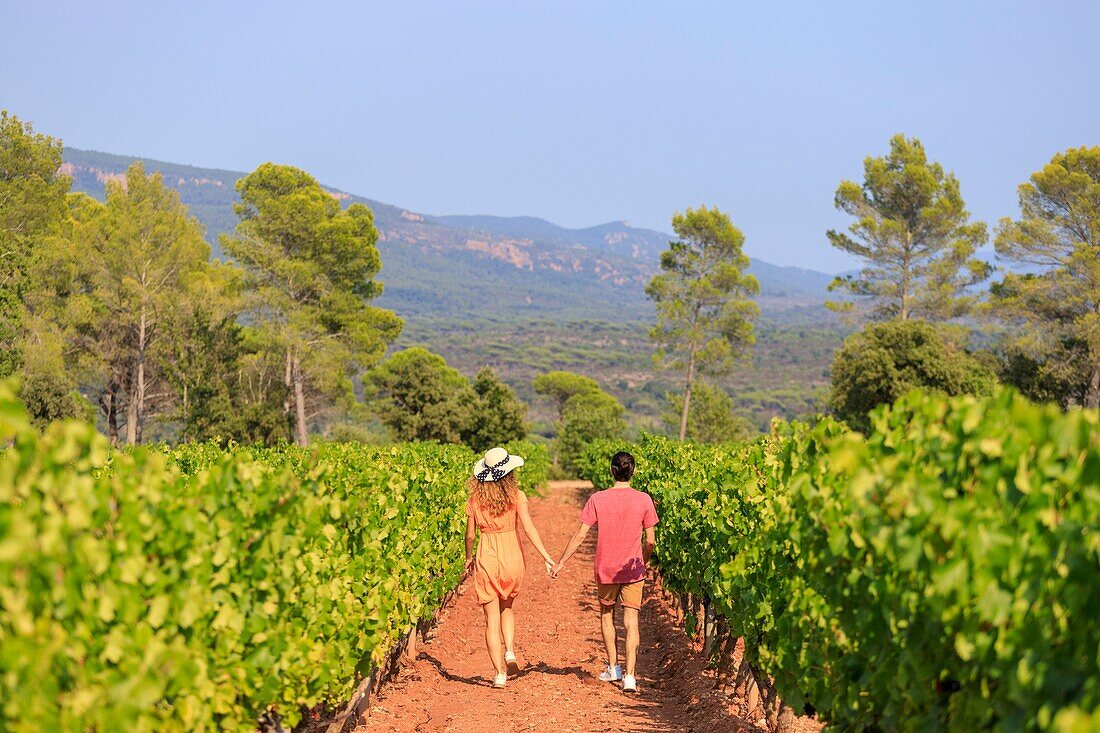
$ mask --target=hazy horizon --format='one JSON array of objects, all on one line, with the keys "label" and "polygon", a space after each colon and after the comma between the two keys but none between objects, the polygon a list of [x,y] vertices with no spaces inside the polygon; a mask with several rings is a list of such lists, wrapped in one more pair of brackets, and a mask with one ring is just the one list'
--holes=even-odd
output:
[{"label": "hazy horizon", "polygon": [[0,49],[0,106],[73,147],[219,169],[248,171],[268,159],[300,166],[327,184],[371,199],[434,215],[535,216],[572,229],[623,220],[639,228],[669,231],[672,212],[701,204],[720,206],[747,235],[746,252],[771,263],[834,272],[850,269],[855,262],[829,247],[824,232],[850,223],[832,208],[832,195],[841,179],[860,180],[863,157],[883,154],[896,131],[921,138],[931,157],[958,175],[969,210],[992,226],[999,217],[1017,214],[1015,188],[1061,149],[1100,143],[1100,89],[1093,78],[1100,54],[1091,36],[1100,21],[1100,6],[1091,2],[926,4],[917,9],[858,2],[834,9],[803,2],[778,8],[733,8],[721,3],[611,5],[567,2],[552,5],[419,3],[374,7],[339,1],[314,10],[288,3],[165,6],[126,2],[91,8],[49,2],[3,7],[0,21],[16,31]]}]

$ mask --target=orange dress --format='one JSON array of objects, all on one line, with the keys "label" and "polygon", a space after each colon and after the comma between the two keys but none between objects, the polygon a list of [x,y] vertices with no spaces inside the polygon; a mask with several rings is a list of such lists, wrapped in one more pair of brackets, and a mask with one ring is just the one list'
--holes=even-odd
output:
[{"label": "orange dress", "polygon": [[509,600],[517,596],[525,574],[525,564],[522,547],[517,534],[517,511],[519,504],[526,503],[527,499],[523,492],[517,492],[516,504],[498,516],[494,516],[471,498],[467,505],[467,514],[472,517],[481,534],[476,554],[476,565],[474,584],[479,604],[483,605],[497,599]]}]

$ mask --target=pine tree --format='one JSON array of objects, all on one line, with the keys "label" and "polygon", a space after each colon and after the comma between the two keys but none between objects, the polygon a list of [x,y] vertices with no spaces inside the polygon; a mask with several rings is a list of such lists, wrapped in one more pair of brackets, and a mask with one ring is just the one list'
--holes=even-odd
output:
[{"label": "pine tree", "polygon": [[[970,223],[957,179],[937,162],[929,162],[921,141],[897,135],[890,139],[890,152],[885,156],[865,158],[863,185],[843,180],[835,194],[835,208],[856,218],[846,234],[831,230],[826,234],[833,246],[866,262],[858,275],[835,279],[829,289],[845,291],[870,303],[872,318],[907,320],[911,319],[944,320],[964,315],[973,305],[976,298],[966,290],[989,277],[990,266],[974,257],[975,250],[988,239],[984,223]],[[831,303],[832,308],[849,310],[853,302]]]},{"label": "pine tree", "polygon": [[661,272],[652,279],[646,291],[657,307],[657,323],[651,331],[651,338],[658,344],[657,361],[662,366],[684,370],[685,376],[679,431],[679,439],[684,440],[687,434],[692,389],[697,373],[716,375],[730,372],[736,359],[742,356],[754,342],[752,321],[760,310],[752,298],[760,291],[755,277],[745,273],[750,261],[743,251],[744,236],[721,210],[701,207],[673,216],[672,225],[677,238],[661,256]]},{"label": "pine tree", "polygon": [[1100,146],[1073,148],[1057,155],[1018,189],[1021,215],[1017,221],[1002,219],[994,242],[999,259],[1027,269],[1023,272],[1009,272],[993,289],[992,308],[1000,317],[1021,327],[1013,345],[1027,354],[1050,380],[1070,387],[1061,397],[1065,404],[1079,403],[1094,408],[1100,407]]},{"label": "pine tree", "polygon": [[375,365],[401,330],[402,322],[394,313],[369,304],[383,289],[375,278],[381,266],[372,211],[362,204],[353,204],[346,209],[310,175],[296,168],[266,163],[236,183],[242,200],[236,207],[239,220],[235,235],[222,238],[223,247],[248,271],[254,295],[248,312],[251,322],[265,330],[282,355],[288,398],[285,410],[294,417],[296,443],[305,445],[312,411],[307,408],[307,397],[312,397],[314,411],[334,402],[353,399],[352,376]]}]

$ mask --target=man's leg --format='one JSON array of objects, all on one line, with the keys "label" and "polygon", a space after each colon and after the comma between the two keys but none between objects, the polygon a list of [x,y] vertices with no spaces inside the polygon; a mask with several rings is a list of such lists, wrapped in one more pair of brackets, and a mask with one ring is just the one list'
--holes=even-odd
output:
[{"label": "man's leg", "polygon": [[624,671],[625,675],[631,677],[635,676],[637,654],[640,643],[639,622],[639,611],[642,601],[644,581],[622,585],[621,597],[624,614],[623,618],[625,630],[626,664]]},{"label": "man's leg", "polygon": [[626,663],[624,674],[628,676],[634,676],[638,649],[640,644],[639,623],[639,609],[623,606],[623,616],[625,631]]},{"label": "man's leg", "polygon": [[487,651],[489,655],[494,669],[497,674],[505,674],[505,670],[501,645],[502,640],[500,607],[498,598],[482,605],[486,619],[485,639]]},{"label": "man's leg", "polygon": [[601,602],[600,605],[601,623],[601,627],[608,658],[608,666],[612,668],[618,664],[617,655],[617,635],[614,620],[615,605],[607,605]]}]

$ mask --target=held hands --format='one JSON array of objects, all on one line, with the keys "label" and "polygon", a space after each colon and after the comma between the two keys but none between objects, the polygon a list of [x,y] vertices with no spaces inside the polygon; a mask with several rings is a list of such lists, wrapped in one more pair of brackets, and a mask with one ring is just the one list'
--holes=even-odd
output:
[{"label": "held hands", "polygon": [[546,570],[549,577],[556,579],[564,564],[553,561],[553,558],[547,555],[544,559]]}]

